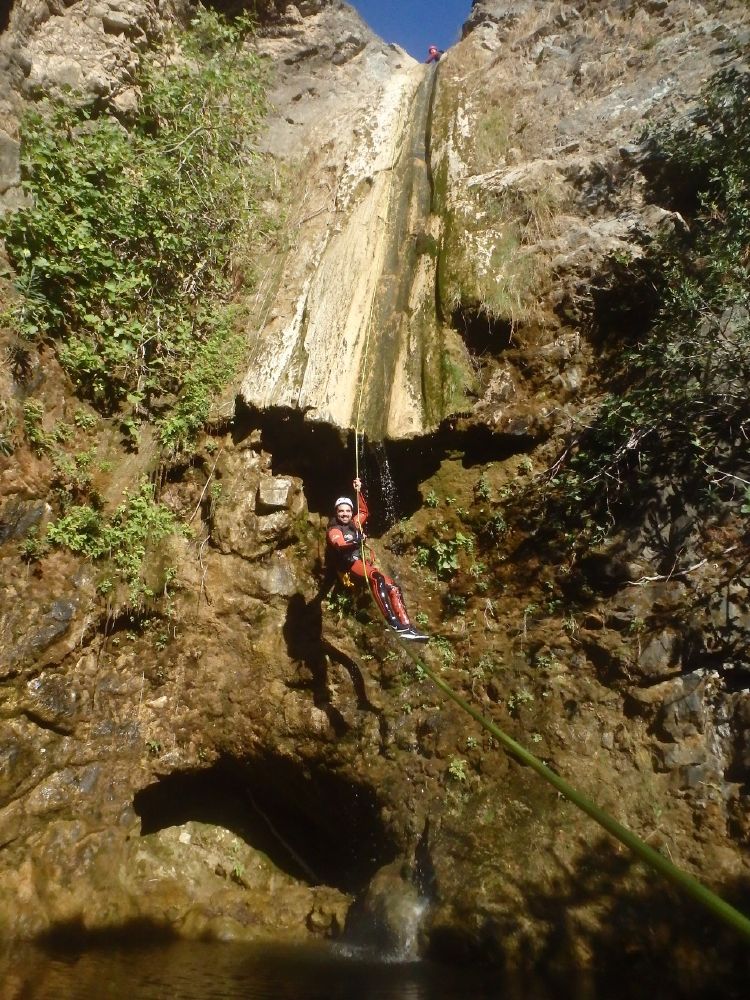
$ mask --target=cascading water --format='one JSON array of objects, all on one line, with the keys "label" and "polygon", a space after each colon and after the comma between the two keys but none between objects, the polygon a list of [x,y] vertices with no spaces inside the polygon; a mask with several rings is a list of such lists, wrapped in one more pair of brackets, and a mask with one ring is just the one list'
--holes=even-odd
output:
[{"label": "cascading water", "polygon": [[371,447],[372,453],[376,463],[380,484],[379,496],[386,528],[393,526],[399,518],[398,494],[391,470],[385,445],[381,442],[376,442]]},{"label": "cascading water", "polygon": [[350,952],[358,950],[376,954],[379,959],[394,962],[416,961],[420,956],[420,934],[429,909],[429,901],[403,872],[401,863],[397,861],[382,868],[372,879],[365,895],[354,904],[348,913],[345,931],[345,943],[340,946]]}]

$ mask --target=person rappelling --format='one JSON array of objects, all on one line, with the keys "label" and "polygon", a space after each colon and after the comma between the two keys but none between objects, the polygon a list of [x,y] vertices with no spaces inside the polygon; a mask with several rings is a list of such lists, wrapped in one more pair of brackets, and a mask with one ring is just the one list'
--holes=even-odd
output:
[{"label": "person rappelling", "polygon": [[335,514],[330,520],[327,532],[327,548],[330,559],[339,574],[350,574],[362,583],[366,581],[381,613],[390,627],[402,639],[413,641],[427,641],[428,637],[413,627],[404,605],[402,593],[396,582],[383,573],[363,551],[364,535],[364,525],[369,515],[369,510],[363,493],[361,480],[357,477],[353,482],[357,503],[357,514],[354,513],[354,503],[349,497],[343,496],[337,499],[334,506]]},{"label": "person rappelling", "polygon": [[440,59],[444,53],[434,45],[430,45],[428,49],[428,58],[424,61],[428,64],[433,63],[437,63]]}]

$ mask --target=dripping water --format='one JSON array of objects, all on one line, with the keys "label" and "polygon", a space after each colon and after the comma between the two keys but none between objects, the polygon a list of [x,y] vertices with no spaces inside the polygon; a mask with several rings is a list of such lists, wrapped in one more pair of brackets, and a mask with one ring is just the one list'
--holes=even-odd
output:
[{"label": "dripping water", "polygon": [[399,497],[384,442],[367,442],[363,439],[357,443],[360,475],[363,481],[371,512],[371,527],[377,534],[392,527],[399,519],[401,510]]},{"label": "dripping water", "polygon": [[387,528],[392,527],[398,519],[399,515],[398,497],[385,446],[382,442],[377,442],[372,445],[372,451],[377,467],[380,484],[380,500]]}]

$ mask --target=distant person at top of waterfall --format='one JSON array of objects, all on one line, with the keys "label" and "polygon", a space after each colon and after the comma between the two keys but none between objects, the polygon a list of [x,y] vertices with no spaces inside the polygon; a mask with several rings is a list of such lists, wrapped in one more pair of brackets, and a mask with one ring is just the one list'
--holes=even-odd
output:
[{"label": "distant person at top of waterfall", "polygon": [[362,582],[367,581],[373,597],[388,625],[403,639],[415,641],[426,641],[428,637],[419,632],[412,626],[403,602],[401,590],[393,580],[378,569],[371,558],[364,559],[362,550],[363,538],[363,527],[369,515],[369,509],[361,490],[362,484],[360,478],[355,478],[353,485],[357,498],[357,513],[354,515],[354,505],[350,497],[342,496],[337,499],[334,506],[335,515],[329,523],[327,534],[327,556],[340,575],[350,574]]},{"label": "distant person at top of waterfall", "polygon": [[437,46],[432,45],[428,49],[428,56],[426,60],[426,63],[438,62],[443,53],[444,52],[436,47]]}]

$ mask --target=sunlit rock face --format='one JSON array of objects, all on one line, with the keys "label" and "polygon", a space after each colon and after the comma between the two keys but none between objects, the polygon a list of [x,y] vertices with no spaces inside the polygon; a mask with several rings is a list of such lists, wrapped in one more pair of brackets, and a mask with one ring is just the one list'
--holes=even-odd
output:
[{"label": "sunlit rock face", "polygon": [[481,0],[473,5],[462,41],[441,62],[431,127],[434,206],[442,227],[437,289],[438,309],[461,329],[476,364],[484,370],[479,398],[472,407],[475,417],[499,431],[524,427],[542,437],[575,425],[588,374],[597,367],[602,349],[633,331],[653,307],[644,288],[628,288],[622,274],[627,264],[635,265],[655,238],[686,226],[678,211],[659,203],[649,185],[657,153],[641,141],[645,130],[690,113],[708,76],[737,65],[744,32],[742,7],[625,0],[608,4],[581,2],[553,5],[535,0]]},{"label": "sunlit rock face", "polygon": [[384,45],[346,4],[320,3],[311,10],[291,6],[265,30],[259,47],[274,64],[273,114],[263,146],[282,160],[294,190],[287,226],[288,251],[278,260],[270,262],[261,308],[257,311],[250,365],[240,391],[248,404],[263,408],[276,406],[303,410],[308,419],[347,428],[357,425],[374,438],[410,436],[434,426],[443,415],[440,362],[434,304],[434,259],[417,246],[418,237],[431,231],[430,192],[425,142],[433,76],[398,47]]},{"label": "sunlit rock face", "polygon": [[[669,954],[686,978],[715,971],[703,956],[719,935],[599,837],[597,831],[424,684],[363,611],[321,604],[324,510],[353,477],[336,430],[360,423],[371,437],[386,438],[410,516],[380,549],[410,602],[449,644],[428,644],[422,655],[458,689],[655,846],[720,888],[747,885],[748,698],[746,676],[750,582],[744,569],[729,580],[713,559],[679,580],[652,566],[655,544],[684,535],[696,511],[663,488],[618,555],[587,554],[585,603],[564,621],[563,566],[544,565],[534,545],[501,536],[504,491],[553,464],[572,429],[588,421],[618,340],[652,306],[621,270],[663,229],[683,226],[677,207],[648,195],[649,149],[639,142],[643,125],[689,112],[706,77],[737,60],[735,44],[747,44],[747,5],[715,2],[477,2],[463,39],[431,70],[376,39],[344,3],[321,2],[264,4],[259,46],[272,63],[272,108],[260,148],[272,155],[290,199],[277,254],[266,259],[247,332],[251,354],[237,414],[164,478],[161,497],[193,531],[178,555],[178,575],[154,616],[116,616],[96,592],[96,568],[61,550],[32,566],[21,558],[21,543],[51,515],[53,470],[25,444],[0,460],[0,679],[3,704],[0,726],[0,930],[7,936],[114,928],[141,921],[188,936],[230,938],[336,936],[355,896],[387,947],[529,967],[550,958],[580,966],[637,955],[651,971]],[[73,79],[126,116],[127,68],[170,21],[166,5],[115,2],[50,6],[17,0],[0,46],[11,70],[1,83],[0,196],[19,197],[17,119],[25,100]],[[463,579],[443,581],[418,564],[443,521],[453,540],[477,527]],[[43,351],[30,362],[66,414],[78,405],[59,370]],[[142,453],[119,453],[116,489],[131,488],[148,469]],[[685,613],[690,593],[708,593],[706,615]],[[3,367],[4,397],[23,392]],[[744,546],[724,523],[726,551]],[[480,514],[498,533],[480,535]]]},{"label": "sunlit rock face", "polygon": [[27,102],[62,95],[87,103],[94,102],[126,117],[137,109],[139,96],[131,81],[141,54],[156,42],[174,21],[185,17],[189,5],[179,0],[160,3],[155,0],[104,0],[100,3],[83,0],[51,4],[29,0],[10,0],[6,23],[0,23],[0,190],[0,209],[13,207],[21,200],[18,137],[18,117]]}]

